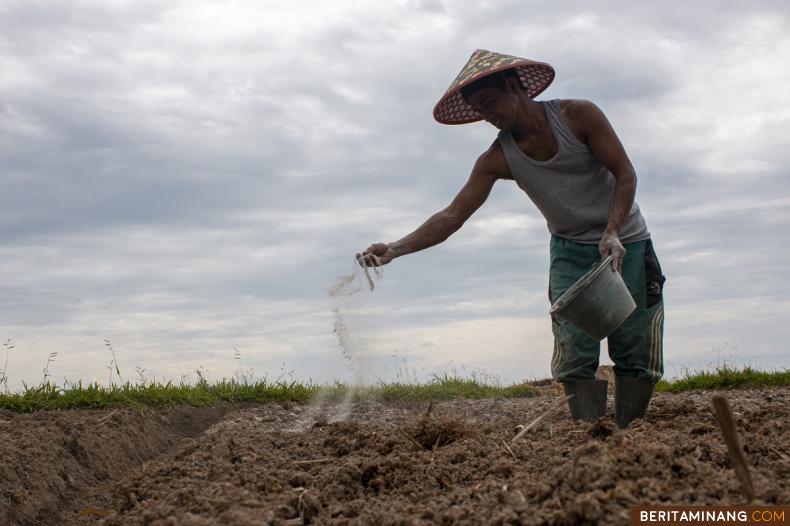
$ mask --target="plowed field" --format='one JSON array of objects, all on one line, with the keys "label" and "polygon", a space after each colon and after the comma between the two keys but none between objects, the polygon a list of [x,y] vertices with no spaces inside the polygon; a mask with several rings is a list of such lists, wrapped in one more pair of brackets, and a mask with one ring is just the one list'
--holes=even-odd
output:
[{"label": "plowed field", "polygon": [[[0,524],[212,525],[313,524],[627,524],[629,508],[636,504],[739,504],[745,503],[710,404],[711,392],[655,395],[647,417],[624,431],[616,430],[609,419],[593,424],[571,422],[564,407],[512,445],[517,424],[526,424],[547,410],[561,395],[555,387],[546,387],[537,398],[462,400],[435,403],[428,414],[426,404],[356,403],[347,419],[332,423],[329,410],[293,404],[275,404],[247,407],[179,408],[166,412],[131,410],[37,412],[27,415],[0,411]],[[790,504],[790,388],[726,391],[751,470],[758,504]]]}]

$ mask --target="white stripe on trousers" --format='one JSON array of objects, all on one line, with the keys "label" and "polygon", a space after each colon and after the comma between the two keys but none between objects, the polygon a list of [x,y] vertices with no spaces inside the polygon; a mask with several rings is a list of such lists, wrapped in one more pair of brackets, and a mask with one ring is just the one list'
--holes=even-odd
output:
[{"label": "white stripe on trousers", "polygon": [[650,329],[651,338],[648,363],[648,367],[654,379],[659,379],[662,375],[660,368],[662,360],[662,346],[663,332],[660,327],[663,321],[664,309],[662,305],[655,313],[651,322]]}]

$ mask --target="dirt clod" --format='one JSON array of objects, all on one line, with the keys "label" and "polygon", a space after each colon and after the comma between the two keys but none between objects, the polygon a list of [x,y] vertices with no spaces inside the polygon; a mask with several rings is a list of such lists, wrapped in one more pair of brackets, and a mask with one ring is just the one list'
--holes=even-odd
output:
[{"label": "dirt clod", "polygon": [[601,418],[592,424],[588,432],[588,434],[591,438],[604,439],[613,435],[615,431],[615,426],[613,422],[605,418]]}]

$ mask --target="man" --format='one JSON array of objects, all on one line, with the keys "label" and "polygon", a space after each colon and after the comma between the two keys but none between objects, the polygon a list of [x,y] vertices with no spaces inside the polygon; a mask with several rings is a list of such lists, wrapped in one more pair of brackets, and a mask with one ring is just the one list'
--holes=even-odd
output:
[{"label": "man", "polygon": [[[449,206],[432,216],[414,232],[393,243],[376,243],[356,256],[361,266],[380,266],[396,258],[441,243],[453,233],[484,203],[497,179],[514,180],[544,215],[551,235],[550,254],[549,301],[553,302],[602,258],[612,255],[612,266],[621,273],[638,308],[608,339],[609,353],[615,365],[615,421],[621,429],[645,413],[656,381],[663,375],[663,278],[641,210],[634,201],[637,177],[626,152],[604,114],[593,103],[583,100],[533,101],[534,97],[545,89],[555,77],[551,65],[478,49],[435,107],[434,118],[444,124],[457,124],[484,120],[500,130],[497,139],[478,159],[468,180]],[[593,421],[605,415],[608,382],[595,380],[600,351],[600,343],[566,321],[552,316],[554,348],[551,366],[554,379],[564,384],[572,418]]]}]

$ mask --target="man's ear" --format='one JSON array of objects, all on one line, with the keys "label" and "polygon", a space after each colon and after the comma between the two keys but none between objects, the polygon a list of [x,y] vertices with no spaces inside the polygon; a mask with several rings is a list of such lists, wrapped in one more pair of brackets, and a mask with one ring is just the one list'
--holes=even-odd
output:
[{"label": "man's ear", "polygon": [[518,78],[508,76],[505,79],[509,89],[513,93],[517,93],[523,90],[520,82]]}]

